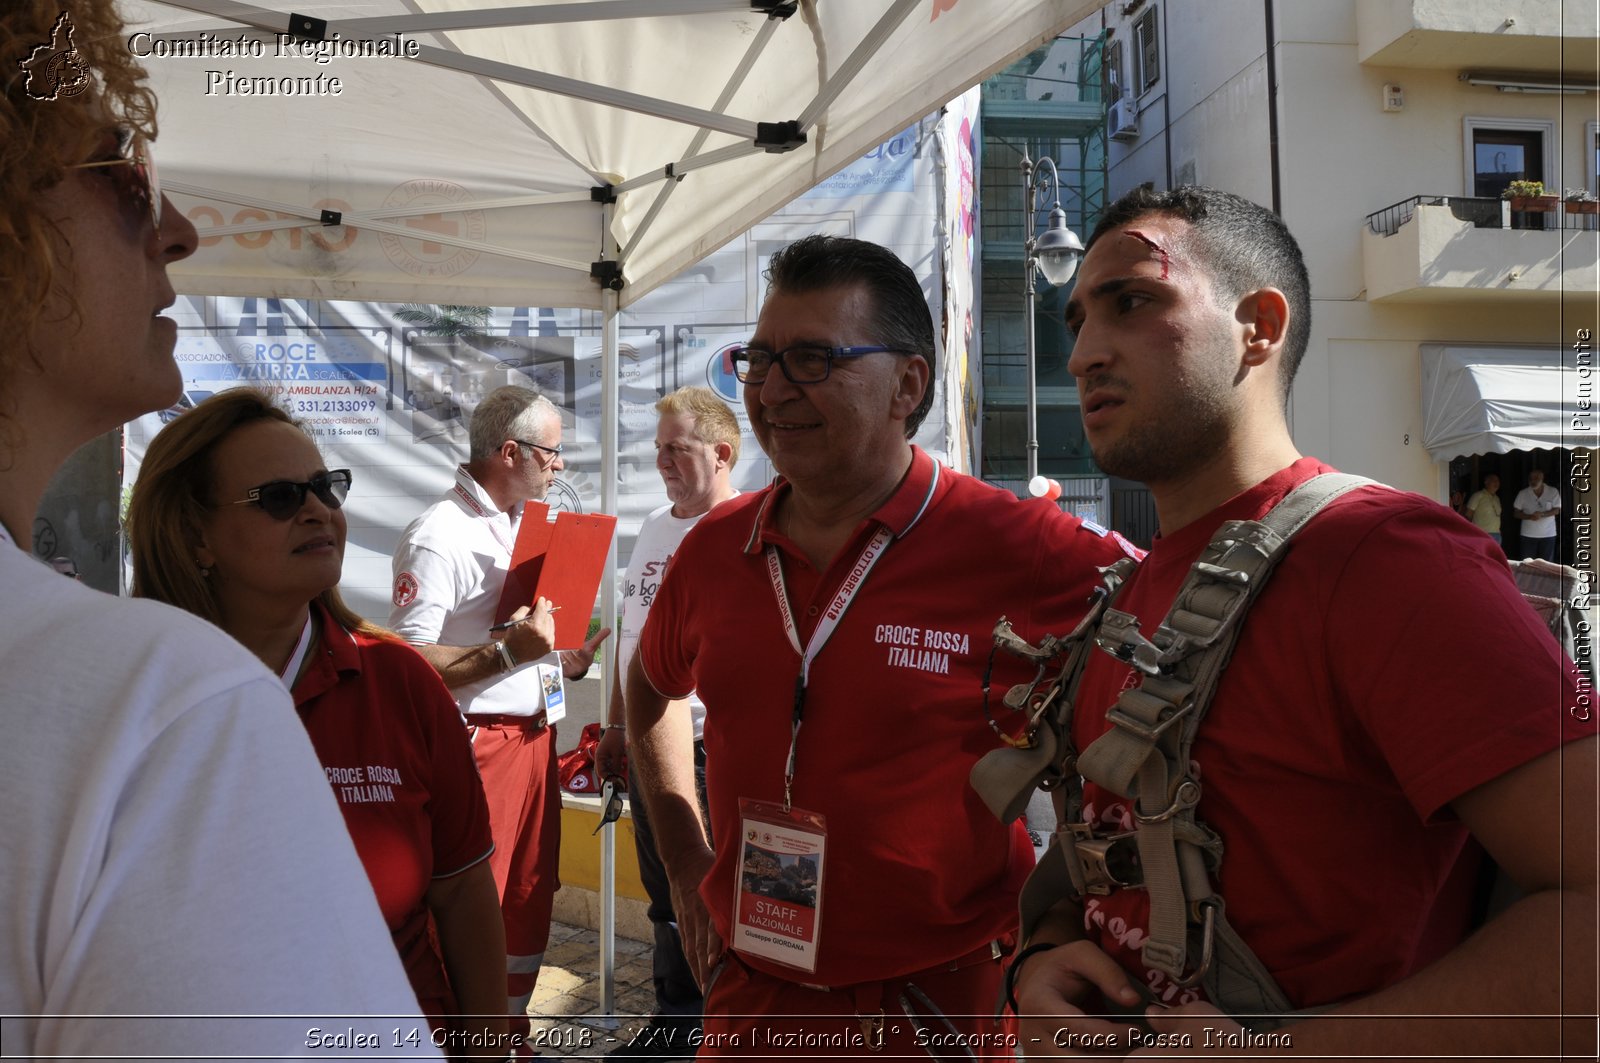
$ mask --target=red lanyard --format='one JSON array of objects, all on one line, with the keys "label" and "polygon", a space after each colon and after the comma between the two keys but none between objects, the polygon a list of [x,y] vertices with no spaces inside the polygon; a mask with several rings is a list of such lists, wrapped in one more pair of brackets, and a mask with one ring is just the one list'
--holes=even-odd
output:
[{"label": "red lanyard", "polygon": [[514,553],[514,545],[506,540],[501,534],[495,522],[496,514],[484,508],[472,494],[459,481],[455,484],[454,491],[467,507],[474,513],[485,520],[491,533],[505,550],[509,558]]}]

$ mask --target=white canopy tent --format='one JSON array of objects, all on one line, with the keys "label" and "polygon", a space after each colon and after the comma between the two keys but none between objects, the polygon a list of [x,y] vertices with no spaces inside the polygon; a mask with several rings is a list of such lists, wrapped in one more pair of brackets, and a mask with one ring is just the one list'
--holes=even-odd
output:
[{"label": "white canopy tent", "polygon": [[[200,252],[171,270],[184,294],[588,308],[607,312],[602,373],[609,388],[617,379],[616,312],[965,89],[1102,5],[1103,0],[595,0],[532,4],[506,0],[344,0],[298,14],[230,0],[131,0],[129,48],[148,66],[161,103],[160,164],[164,187],[202,233]],[[615,420],[601,425],[603,508],[614,513]]]},{"label": "white canopy tent", "polygon": [[[163,107],[159,159],[168,189],[214,243],[174,271],[189,293],[605,308],[591,263],[620,261],[619,305],[628,304],[819,181],[1015,57],[1100,5],[1086,0],[614,0],[514,5],[504,0],[368,0],[318,5],[315,20],[228,0],[135,3],[132,49],[145,58]],[[417,55],[344,58],[339,50],[373,45]],[[292,26],[323,43],[280,37]]]},{"label": "white canopy tent", "polygon": [[1594,445],[1593,432],[1573,431],[1573,416],[1579,409],[1580,376],[1577,364],[1565,365],[1564,349],[1425,344],[1421,347],[1423,380],[1424,445],[1435,461],[1446,462],[1461,456],[1538,449]]},{"label": "white canopy tent", "polygon": [[[589,308],[606,312],[603,342],[602,507],[615,513],[618,311],[941,104],[1103,5],[1101,0],[594,0],[534,4],[505,0],[344,0],[299,13],[225,0],[130,2],[130,48],[143,57],[161,103],[160,165],[164,188],[201,231],[202,250],[171,271],[184,294]],[[611,928],[601,926],[604,1007],[610,1008]],[[614,626],[615,593],[609,582],[602,599],[606,622]],[[610,884],[610,831],[606,831],[601,878]]]}]

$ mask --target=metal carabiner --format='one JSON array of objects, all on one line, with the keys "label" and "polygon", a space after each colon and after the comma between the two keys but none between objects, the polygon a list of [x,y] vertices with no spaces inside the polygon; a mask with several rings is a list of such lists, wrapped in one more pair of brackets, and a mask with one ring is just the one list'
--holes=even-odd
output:
[{"label": "metal carabiner", "polygon": [[1156,825],[1171,819],[1183,810],[1196,807],[1201,795],[1200,783],[1187,776],[1176,789],[1173,801],[1165,810],[1154,815],[1144,815],[1139,811],[1137,801],[1134,805],[1133,818],[1136,823],[1143,826]]},{"label": "metal carabiner", "polygon": [[1204,913],[1202,950],[1199,964],[1193,973],[1182,979],[1175,979],[1175,985],[1184,988],[1192,988],[1200,983],[1213,961],[1216,912],[1221,905],[1214,897],[1199,902]]}]

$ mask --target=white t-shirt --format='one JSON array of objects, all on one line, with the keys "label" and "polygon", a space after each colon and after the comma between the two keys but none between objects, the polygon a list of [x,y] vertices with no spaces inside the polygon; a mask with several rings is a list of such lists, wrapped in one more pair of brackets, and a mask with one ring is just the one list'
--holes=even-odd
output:
[{"label": "white t-shirt", "polygon": [[[395,579],[389,627],[409,643],[476,646],[493,640],[491,631],[516,540],[518,522],[500,509],[463,466],[457,469],[455,487],[408,526],[403,533],[392,564]],[[521,662],[516,669],[452,689],[463,712],[515,716],[534,716],[545,710],[552,725],[565,716],[561,666],[555,652],[537,661]]]},{"label": "white t-shirt", "polygon": [[[650,513],[641,526],[637,536],[624,582],[617,648],[620,675],[626,675],[647,615],[668,563],[685,536],[705,514],[680,519],[671,514],[672,505],[668,504]],[[705,712],[704,704],[693,695],[688,699],[693,721],[694,737],[698,742],[702,738]]]},{"label": "white t-shirt", "polygon": [[[421,1028],[420,1045],[400,1044],[399,1052],[434,1056],[415,998],[304,728],[281,684],[246,650],[215,628],[181,611],[154,602],[113,598],[65,578],[0,537],[0,808],[0,1016],[0,1044],[19,1057],[327,1055],[331,1049],[310,1045],[310,1030],[375,1033],[390,1052],[393,1028]],[[131,1016],[294,1015],[326,1018],[120,1018]],[[382,1014],[405,1018],[353,1020],[342,1017]]]},{"label": "white t-shirt", "polygon": [[1517,494],[1513,508],[1524,513],[1536,513],[1541,515],[1532,520],[1522,519],[1520,530],[1522,537],[1547,538],[1557,536],[1556,515],[1562,510],[1559,492],[1547,482],[1540,496],[1536,497],[1531,487],[1525,487]]}]

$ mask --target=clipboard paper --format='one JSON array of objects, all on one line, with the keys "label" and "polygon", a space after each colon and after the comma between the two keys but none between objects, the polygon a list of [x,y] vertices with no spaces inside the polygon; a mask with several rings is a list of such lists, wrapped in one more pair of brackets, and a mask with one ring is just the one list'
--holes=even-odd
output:
[{"label": "clipboard paper", "polygon": [[538,597],[544,597],[560,608],[555,614],[556,648],[569,649],[581,646],[587,635],[616,524],[615,515],[558,512],[553,522],[548,520],[549,505],[535,501],[525,503],[510,567],[496,613],[496,624],[504,621],[521,606],[531,606]]}]

